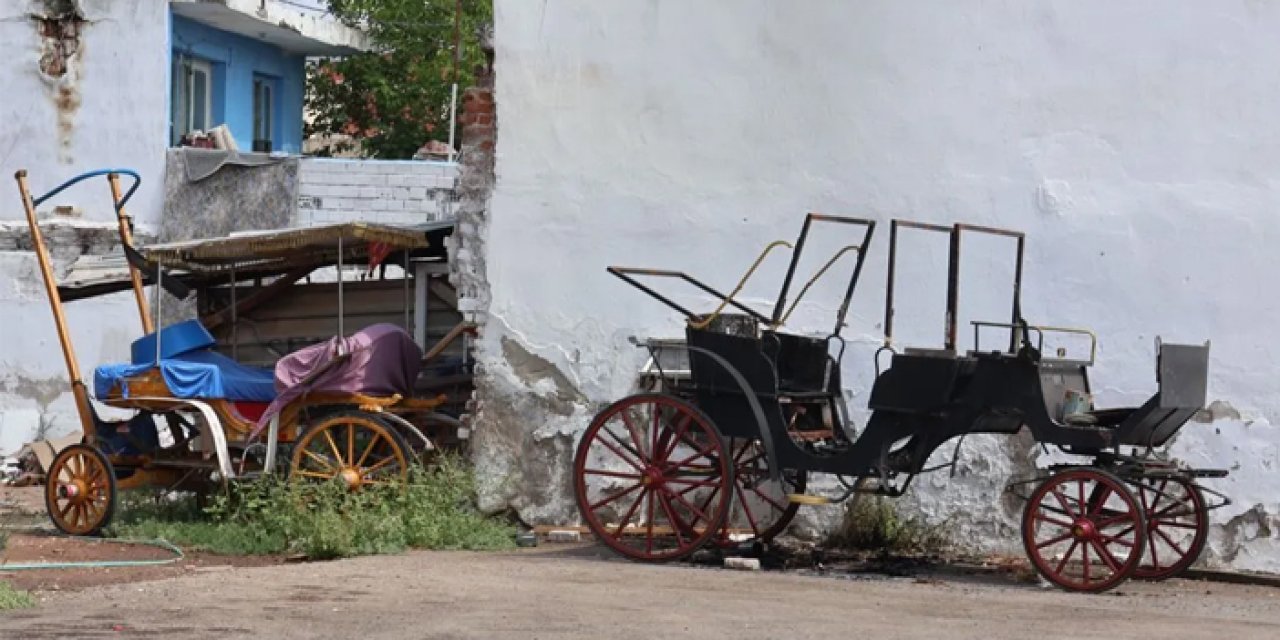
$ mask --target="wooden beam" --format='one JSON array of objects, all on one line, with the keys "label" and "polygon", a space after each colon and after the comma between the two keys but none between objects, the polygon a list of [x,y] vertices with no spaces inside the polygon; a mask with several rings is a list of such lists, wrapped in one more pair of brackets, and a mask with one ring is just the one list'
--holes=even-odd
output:
[{"label": "wooden beam", "polygon": [[[236,315],[247,313],[278,294],[315,270],[316,265],[308,265],[291,270],[270,284],[262,287],[236,304],[234,311]],[[233,308],[229,305],[224,308],[201,318],[201,323],[210,331],[231,319]]]},{"label": "wooden beam", "polygon": [[447,303],[451,308],[456,309],[458,305],[456,290],[441,278],[431,278],[429,285],[430,292]]},{"label": "wooden beam", "polygon": [[476,332],[476,325],[471,322],[464,321],[456,325],[439,341],[429,350],[425,353],[422,359],[423,364],[429,362],[440,355],[451,343],[464,333],[468,333],[474,336]]}]

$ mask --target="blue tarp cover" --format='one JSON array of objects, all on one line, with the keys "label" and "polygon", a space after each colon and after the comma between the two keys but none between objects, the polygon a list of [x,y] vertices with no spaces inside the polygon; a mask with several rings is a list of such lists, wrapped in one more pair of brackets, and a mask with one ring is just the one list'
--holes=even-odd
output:
[{"label": "blue tarp cover", "polygon": [[[163,359],[160,368],[164,379],[174,397],[186,399],[223,399],[239,401],[270,402],[276,397],[273,370],[243,365],[213,350],[198,350]],[[156,365],[150,364],[136,364],[103,365],[95,369],[94,380],[95,395],[104,398],[118,381],[143,373]],[[126,398],[131,394],[126,386],[123,391]]]}]

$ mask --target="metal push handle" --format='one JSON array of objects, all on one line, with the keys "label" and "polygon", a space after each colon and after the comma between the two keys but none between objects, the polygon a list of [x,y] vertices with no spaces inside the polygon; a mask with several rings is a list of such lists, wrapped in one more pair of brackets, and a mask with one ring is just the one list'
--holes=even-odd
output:
[{"label": "metal push handle", "polygon": [[724,298],[716,309],[702,320],[689,320],[689,325],[695,329],[703,329],[710,325],[721,313],[726,306],[737,296],[762,262],[773,249],[779,246],[786,246],[789,250],[793,244],[784,240],[775,240],[767,245],[748,270],[744,274],[728,297]]},{"label": "metal push handle", "polygon": [[769,319],[757,312],[745,306],[723,293],[682,272],[667,270],[610,266],[607,271],[643,292],[673,309],[685,315],[688,320],[693,321],[697,320],[699,316],[632,277],[637,276],[659,277],[680,279],[752,316],[759,321],[768,323]]},{"label": "metal push handle", "polygon": [[[869,247],[876,223],[874,220],[817,213],[808,213],[796,242],[794,251],[769,323],[773,326],[780,326],[790,314],[789,310],[784,316],[783,312],[786,307],[788,293],[811,226],[815,222],[823,222],[864,226],[866,230],[860,244],[849,246],[857,248],[857,260],[836,319],[833,335],[839,336],[843,328],[852,296],[858,283],[866,255],[865,248]],[[841,249],[809,282],[796,301],[803,297],[806,290],[846,251]],[[790,310],[795,308],[794,302]]]},{"label": "metal push handle", "polygon": [[32,199],[33,206],[38,206],[73,185],[92,177],[115,174],[130,176],[134,181],[122,198],[115,202],[114,206],[117,213],[121,210],[134,194],[141,184],[141,177],[137,172],[127,169],[102,169],[83,173],[69,179],[43,195]]}]

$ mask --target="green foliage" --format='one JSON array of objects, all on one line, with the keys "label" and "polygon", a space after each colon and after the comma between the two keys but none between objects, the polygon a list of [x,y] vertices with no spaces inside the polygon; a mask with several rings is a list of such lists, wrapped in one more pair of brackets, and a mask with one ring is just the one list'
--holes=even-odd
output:
[{"label": "green foliage", "polygon": [[35,600],[28,592],[17,589],[8,583],[0,581],[0,610],[8,610],[30,608],[36,606]]},{"label": "green foliage", "polygon": [[299,552],[316,559],[399,552],[407,548],[452,549],[497,549],[513,547],[515,528],[508,523],[481,515],[473,506],[473,480],[468,468],[453,457],[445,456],[432,469],[413,468],[408,487],[392,486],[368,488],[352,494],[339,483],[292,483],[271,479],[233,486],[229,494],[215,498],[205,510],[197,509],[191,499],[169,503],[127,504],[112,533],[125,538],[163,538],[184,547],[225,554],[269,554]]},{"label": "green foliage", "polygon": [[885,553],[933,553],[945,551],[952,546],[940,527],[930,526],[918,519],[900,517],[891,501],[877,496],[863,496],[846,503],[841,525],[830,534],[826,542],[827,546],[843,549],[877,551]]},{"label": "green foliage", "polygon": [[307,64],[307,106],[315,115],[304,134],[344,134],[356,139],[365,154],[379,158],[408,159],[428,140],[448,140],[450,89],[456,77],[460,92],[474,82],[474,68],[485,61],[478,34],[492,19],[491,0],[462,0],[458,23],[458,62],[455,66],[455,0],[329,0],[330,11],[346,24],[368,32],[374,50],[340,58],[322,58]]}]

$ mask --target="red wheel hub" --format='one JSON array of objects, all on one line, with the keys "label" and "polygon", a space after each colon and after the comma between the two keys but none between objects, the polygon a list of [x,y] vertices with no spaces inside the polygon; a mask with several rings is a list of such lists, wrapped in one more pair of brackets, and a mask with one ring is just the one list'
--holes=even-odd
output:
[{"label": "red wheel hub", "polygon": [[1087,518],[1080,518],[1073,523],[1071,531],[1074,538],[1082,541],[1098,539],[1098,531],[1093,521]]},{"label": "red wheel hub", "polygon": [[651,465],[645,469],[641,476],[641,483],[646,486],[656,489],[661,488],[665,485],[665,475],[662,469]]}]

